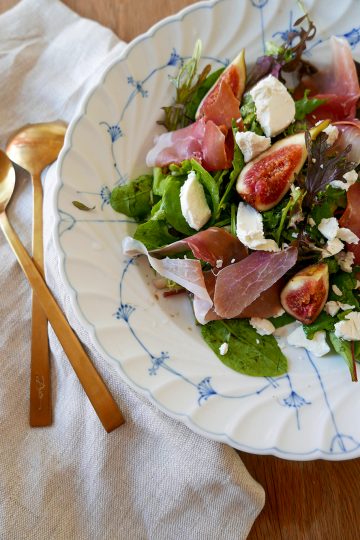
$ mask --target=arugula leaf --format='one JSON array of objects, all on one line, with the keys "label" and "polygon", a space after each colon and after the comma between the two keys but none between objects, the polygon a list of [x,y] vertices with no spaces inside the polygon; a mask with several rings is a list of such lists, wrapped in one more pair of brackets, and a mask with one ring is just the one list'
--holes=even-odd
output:
[{"label": "arugula leaf", "polygon": [[192,167],[191,160],[187,159],[188,160],[184,160],[181,164],[171,164],[169,165],[169,169],[171,173],[172,176],[182,176],[186,175],[191,171]]},{"label": "arugula leaf", "polygon": [[357,281],[354,275],[350,273],[340,272],[336,274],[331,276],[331,285],[335,285],[341,290],[342,294],[341,297],[335,294],[330,285],[329,300],[339,301],[343,303],[355,306],[355,309],[358,310],[360,306],[359,307],[359,302],[355,296],[353,291],[356,289],[356,283]]},{"label": "arugula leaf", "polygon": [[189,105],[198,89],[206,79],[211,67],[210,65],[207,65],[200,74],[195,83],[195,79],[197,72],[202,48],[201,41],[197,40],[195,44],[194,50],[191,58],[182,65],[177,76],[170,78],[176,89],[176,98],[172,105],[163,107],[165,115],[164,120],[157,122],[164,126],[170,131],[182,128],[190,124],[192,121],[187,115],[187,108]]},{"label": "arugula leaf", "polygon": [[345,209],[347,204],[346,194],[345,190],[335,188],[329,185],[328,185],[324,191],[318,195],[316,203],[313,206],[310,213],[311,217],[313,218],[317,225],[320,223],[322,218],[329,218],[334,216],[335,211],[339,208]]},{"label": "arugula leaf", "polygon": [[257,121],[255,104],[249,92],[243,95],[242,105],[240,110],[243,121],[244,127],[245,125],[246,130],[250,130],[259,135],[264,135],[264,133],[258,121]]},{"label": "arugula leaf", "polygon": [[158,248],[176,241],[179,238],[174,236],[169,232],[168,225],[165,221],[159,220],[150,220],[144,223],[139,224],[135,232],[134,237],[137,241],[138,240],[144,244],[148,250],[150,250]]},{"label": "arugula leaf", "polygon": [[273,317],[269,318],[270,322],[273,324],[276,329],[287,325],[292,323],[296,321],[296,319],[287,313],[285,313],[278,317]]},{"label": "arugula leaf", "polygon": [[169,175],[165,174],[163,174],[162,169],[159,167],[155,167],[153,170],[153,183],[152,188],[154,195],[161,196],[163,195],[164,189],[166,182],[169,177]]},{"label": "arugula leaf", "polygon": [[238,128],[233,125],[234,149],[234,154],[232,164],[232,169],[229,176],[229,179],[224,192],[219,202],[217,215],[215,217],[216,220],[220,215],[221,211],[225,209],[229,200],[231,193],[233,187],[241,171],[245,167],[244,157],[239,147],[235,142],[235,136]]},{"label": "arugula leaf", "polygon": [[348,366],[351,376],[351,380],[356,383],[357,379],[357,375],[356,368],[354,360],[359,358],[359,351],[358,346],[356,347],[357,351],[357,355],[355,352],[355,344],[353,341],[353,352],[351,349],[352,345],[351,342],[346,341],[339,338],[332,331],[328,335],[331,343],[335,351],[343,357],[345,361]]},{"label": "arugula leaf", "polygon": [[310,98],[309,100],[308,95],[310,90],[306,88],[303,98],[295,101],[295,120],[303,120],[306,116],[312,112],[318,107],[323,104],[326,103],[326,99]]},{"label": "arugula leaf", "polygon": [[[274,337],[270,335],[265,336],[261,336],[252,328],[246,319],[230,320],[212,321],[201,327],[201,332],[204,339],[209,346],[223,363],[230,368],[241,373],[252,376],[277,376],[286,373],[288,368],[287,360],[281,351]],[[220,355],[219,348],[224,341],[229,344],[228,352],[224,355]]]},{"label": "arugula leaf", "polygon": [[137,219],[142,219],[150,213],[153,203],[153,198],[152,187],[153,179],[151,175],[141,175],[135,180],[123,185],[115,187],[111,193],[110,200],[111,206],[115,211]]},{"label": "arugula leaf", "polygon": [[187,236],[194,234],[194,230],[189,226],[184,217],[181,210],[180,195],[180,190],[183,183],[181,180],[173,178],[167,183],[163,197],[161,207],[165,214],[166,220],[173,228]]},{"label": "arugula leaf", "polygon": [[225,68],[221,68],[211,73],[201,84],[200,84],[189,102],[186,107],[186,115],[191,121],[195,121],[196,112],[202,100],[208,92],[216,82]]},{"label": "arugula leaf", "polygon": [[211,197],[212,211],[212,223],[215,219],[218,214],[219,202],[219,189],[218,185],[210,173],[205,170],[195,159],[191,159],[191,167],[197,174],[197,178]]},{"label": "arugula leaf", "polygon": [[334,326],[338,318],[332,317],[323,311],[317,318],[314,323],[307,325],[303,325],[303,329],[307,339],[313,339],[315,333],[321,330],[332,331],[334,330]]}]

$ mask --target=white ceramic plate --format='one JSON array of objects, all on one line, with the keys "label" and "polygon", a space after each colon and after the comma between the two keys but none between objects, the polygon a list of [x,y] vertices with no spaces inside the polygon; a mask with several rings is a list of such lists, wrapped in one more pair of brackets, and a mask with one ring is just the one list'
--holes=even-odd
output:
[{"label": "white ceramic plate", "polygon": [[[343,361],[335,356],[314,359],[302,349],[286,349],[290,368],[288,375],[276,378],[253,378],[237,374],[223,365],[203,342],[195,325],[188,300],[178,297],[167,299],[157,297],[151,284],[152,273],[145,260],[127,260],[121,253],[121,239],[135,230],[131,221],[114,212],[109,205],[109,194],[113,186],[146,171],[144,157],[160,127],[155,125],[161,114],[160,107],[171,101],[172,93],[168,77],[176,73],[182,60],[191,54],[195,40],[199,37],[203,41],[204,62],[211,62],[215,68],[224,65],[246,46],[247,61],[253,61],[262,51],[265,40],[284,37],[300,13],[295,2],[282,0],[220,0],[199,3],[159,23],[146,34],[133,41],[83,102],[80,113],[70,125],[58,167],[58,188],[54,201],[57,218],[55,236],[62,276],[67,286],[76,313],[104,358],[117,367],[120,376],[146,395],[163,410],[183,421],[196,432],[252,453],[271,454],[288,459],[305,460],[318,458],[341,460],[360,456],[360,386],[350,382],[348,370]],[[360,30],[354,27],[360,20],[360,3],[355,0],[316,0],[306,3],[319,30],[309,53],[311,59],[326,62],[329,36],[334,33],[348,39],[355,57],[360,58]],[[81,212],[72,205],[74,198],[97,207],[92,213]]]}]

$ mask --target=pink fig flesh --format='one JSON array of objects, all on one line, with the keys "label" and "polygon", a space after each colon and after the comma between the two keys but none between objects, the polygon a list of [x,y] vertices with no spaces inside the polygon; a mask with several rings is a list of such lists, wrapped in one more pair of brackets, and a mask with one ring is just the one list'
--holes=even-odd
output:
[{"label": "pink fig flesh", "polygon": [[327,299],[329,290],[329,276],[327,263],[318,263],[307,267],[294,275],[283,289],[280,296],[281,303],[285,311],[304,324],[310,324],[314,322],[323,309]]}]

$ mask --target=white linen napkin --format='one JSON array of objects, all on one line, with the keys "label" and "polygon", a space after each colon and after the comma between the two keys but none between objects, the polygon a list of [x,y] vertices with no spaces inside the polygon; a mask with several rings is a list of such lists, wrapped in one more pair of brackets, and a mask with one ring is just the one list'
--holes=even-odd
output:
[{"label": "white linen napkin", "polygon": [[[231,448],[196,435],[182,424],[167,417],[144,398],[130,389],[99,355],[75,317],[59,274],[52,236],[53,219],[50,202],[55,181],[53,165],[45,181],[45,234],[47,277],[48,283],[118,402],[126,418],[126,424],[109,435],[105,433],[51,329],[49,330],[53,381],[54,423],[50,428],[30,429],[28,422],[30,339],[31,316],[30,289],[4,238],[0,233],[0,522],[0,537],[9,540],[97,540],[104,539],[205,540],[221,538],[228,540],[245,538],[264,503],[264,490],[250,477],[236,452]],[[118,55],[124,46],[111,31],[91,21],[80,18],[57,0],[22,0],[16,7],[0,16],[0,145],[3,149],[8,135],[23,124],[60,118],[69,121],[82,94],[91,83],[92,75],[98,73]],[[29,251],[31,244],[31,186],[28,176],[18,168],[17,188],[8,215]]]}]

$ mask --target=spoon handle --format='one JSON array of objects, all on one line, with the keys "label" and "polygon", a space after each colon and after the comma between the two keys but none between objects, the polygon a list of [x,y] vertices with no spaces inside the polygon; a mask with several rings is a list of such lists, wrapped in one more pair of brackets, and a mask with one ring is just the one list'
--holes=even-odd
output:
[{"label": "spoon handle", "polygon": [[[32,300],[32,325],[30,391],[30,407],[29,416],[30,426],[35,427],[42,427],[51,425],[52,421],[51,378],[48,336],[48,322],[37,296],[33,291]],[[43,229],[43,193],[40,174],[34,174],[32,177],[33,191],[33,216],[32,247],[33,259],[40,273],[44,277]]]},{"label": "spoon handle", "polygon": [[106,431],[110,432],[124,423],[123,415],[101,377],[94,367],[73,330],[53,297],[40,273],[8,221],[6,214],[3,211],[0,215],[0,225],[7,239],[35,293],[67,356],[76,374]]}]

